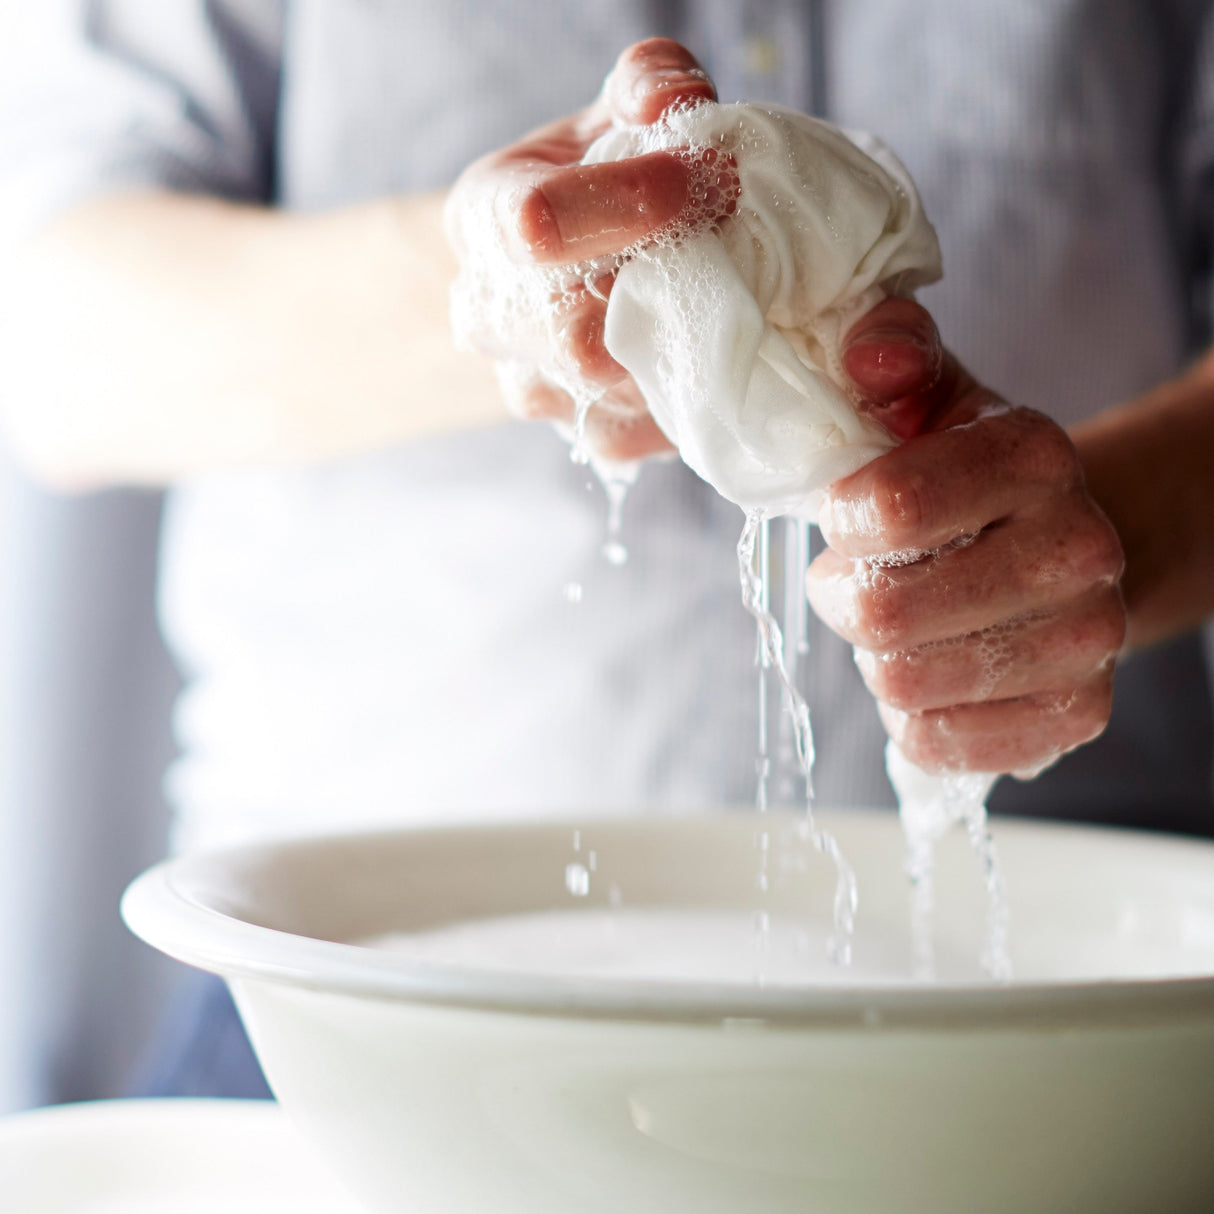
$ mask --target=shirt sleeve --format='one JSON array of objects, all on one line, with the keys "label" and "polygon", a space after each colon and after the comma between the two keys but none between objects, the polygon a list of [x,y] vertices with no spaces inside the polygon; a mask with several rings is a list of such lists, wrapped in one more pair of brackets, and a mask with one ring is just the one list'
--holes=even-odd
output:
[{"label": "shirt sleeve", "polygon": [[262,202],[272,200],[284,0],[40,0],[0,19],[0,243],[20,239],[60,211],[86,198],[128,189],[157,187]]}]

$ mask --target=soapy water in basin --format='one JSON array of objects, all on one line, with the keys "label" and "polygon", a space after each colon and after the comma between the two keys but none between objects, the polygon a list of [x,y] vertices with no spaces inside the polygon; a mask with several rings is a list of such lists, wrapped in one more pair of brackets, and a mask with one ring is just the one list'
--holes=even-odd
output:
[{"label": "soapy water in basin", "polygon": [[[754,915],[749,911],[678,908],[590,908],[473,920],[422,933],[389,933],[362,941],[366,946],[388,950],[411,960],[519,973],[622,980],[754,986],[755,971]],[[790,916],[768,916],[763,968],[765,986],[881,986],[911,982],[904,943],[867,937],[863,952],[844,968],[828,959],[827,930]]]},{"label": "soapy water in basin", "polygon": [[[585,906],[455,922],[425,931],[383,933],[352,942],[392,953],[406,963],[436,964],[453,968],[577,979],[716,985],[755,990],[754,914],[743,908],[625,906]],[[1062,923],[1042,906],[1027,916],[1026,930],[1018,934],[1016,984],[1203,977],[1214,971],[1214,905],[1189,891],[1172,907],[1161,907],[1157,897],[1150,913],[1137,913],[1132,899],[1114,913],[1091,916],[1077,913]],[[831,925],[782,912],[769,915],[764,988],[923,988],[927,985],[917,972],[907,923],[886,917],[867,923],[857,936],[851,964],[844,968],[829,960],[826,947]],[[980,968],[970,935],[945,931],[936,944],[936,984],[990,987],[992,979]]]}]

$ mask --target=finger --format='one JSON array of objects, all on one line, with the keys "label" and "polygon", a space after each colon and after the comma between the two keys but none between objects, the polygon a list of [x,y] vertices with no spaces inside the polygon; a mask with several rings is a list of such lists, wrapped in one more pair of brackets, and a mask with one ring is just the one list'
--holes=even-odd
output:
[{"label": "finger", "polygon": [[992,399],[992,394],[981,388],[965,368],[943,348],[938,330],[930,314],[913,300],[891,296],[877,305],[849,329],[841,354],[843,368],[860,399],[860,411],[882,424],[893,436],[904,440],[922,432],[958,425],[975,419]]},{"label": "finger", "polygon": [[654,38],[633,45],[620,56],[595,100],[588,108],[540,127],[508,147],[486,157],[469,171],[474,175],[490,175],[504,171],[517,172],[571,164],[581,160],[590,144],[614,122],[630,125],[647,124],[658,120],[669,107],[716,99],[715,87],[692,54],[670,39]]},{"label": "finger", "polygon": [[617,384],[627,376],[625,369],[607,352],[604,341],[604,330],[606,306],[604,300],[610,289],[610,284],[601,281],[595,285],[600,297],[585,292],[579,300],[559,314],[554,323],[554,338],[557,344],[562,365],[587,382],[606,388]]},{"label": "finger", "polygon": [[542,420],[572,422],[575,410],[573,401],[570,395],[535,372],[522,373],[512,366],[497,364],[498,380],[508,411],[513,415],[524,420]]},{"label": "finger", "polygon": [[1106,726],[1111,711],[1113,672],[1106,669],[1068,692],[1028,696],[1021,699],[994,701],[914,714],[879,703],[878,708],[886,730],[911,762],[931,773],[970,771],[1035,774],[1065,754],[1097,737]]},{"label": "finger", "polygon": [[857,648],[854,660],[874,697],[891,707],[914,712],[1064,690],[1085,681],[1113,661],[1125,638],[1125,613],[1119,592],[1114,587],[1100,587],[1055,611],[1031,613],[977,633],[919,647],[882,654]]},{"label": "finger", "polygon": [[907,550],[931,551],[1038,504],[1043,498],[1079,485],[1082,475],[1078,457],[1067,435],[1047,417],[1028,409],[1003,407],[966,424],[914,437],[828,488],[818,519],[827,543],[844,556],[874,558]]},{"label": "finger", "polygon": [[690,166],[667,152],[655,152],[643,156],[591,165],[573,165],[547,171],[519,191],[502,191],[497,214],[510,252],[518,259],[549,265],[582,261],[617,253],[648,237],[680,213],[689,201]]},{"label": "finger", "polygon": [[611,390],[590,411],[587,418],[587,440],[592,450],[607,459],[624,462],[668,454],[675,450],[649,412],[636,384],[629,377]]},{"label": "finger", "polygon": [[[488,194],[505,245],[517,259],[551,265],[613,254],[643,239],[676,215],[688,200],[688,166],[664,151],[612,164],[585,166],[579,164],[591,143],[615,121],[632,124],[656,121],[670,106],[715,99],[714,86],[692,55],[669,39],[649,39],[626,50],[607,79],[598,99],[588,109],[540,128],[508,147],[481,159],[463,174],[452,195],[459,202],[448,211],[477,210],[475,199]],[[460,244],[458,224],[452,224],[452,238]]]},{"label": "finger", "polygon": [[1048,524],[1036,514],[1019,516],[980,533],[971,543],[955,545],[900,566],[884,566],[851,560],[827,549],[810,567],[806,588],[812,605],[823,621],[847,640],[874,653],[895,652],[982,631],[1031,611],[1056,609],[1096,587],[1114,587],[1124,564],[1117,536],[1105,518],[1077,491],[1068,497],[1050,500]]},{"label": "finger", "polygon": [[[585,423],[585,439],[590,449],[604,458],[618,462],[626,462],[672,453],[674,448],[652,418],[638,389],[632,379],[626,379],[602,397],[589,411]],[[535,372],[523,372],[509,364],[498,364],[498,377],[509,411],[522,420],[541,420],[569,424],[574,421],[575,405],[570,395]]]},{"label": "finger", "polygon": [[679,43],[665,38],[651,38],[635,44],[624,51],[604,83],[600,102],[609,118],[628,124],[647,124],[657,121],[671,106],[716,100],[716,91],[710,79],[693,55]]},{"label": "finger", "polygon": [[[932,390],[940,388],[944,354],[936,325],[928,312],[914,301],[895,297],[881,301],[848,331],[841,354],[843,369],[862,400],[861,411],[881,423],[893,436],[904,439],[918,433],[932,407]],[[949,369],[955,371],[959,365],[952,361]]]}]

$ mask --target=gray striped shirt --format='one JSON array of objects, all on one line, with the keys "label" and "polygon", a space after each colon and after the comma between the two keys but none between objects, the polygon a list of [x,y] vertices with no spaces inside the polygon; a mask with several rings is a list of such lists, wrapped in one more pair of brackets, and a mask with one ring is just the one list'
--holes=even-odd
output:
[{"label": "gray striped shirt", "polygon": [[[0,101],[0,222],[16,232],[78,199],[118,187],[153,184],[308,210],[448,184],[471,158],[587,101],[624,44],[658,32],[686,41],[716,79],[722,99],[772,100],[880,134],[910,167],[943,242],[945,281],[922,294],[951,347],[1002,394],[1071,423],[1172,376],[1207,333],[1214,155],[1214,5],[1180,0],[693,0],[535,3],[408,0],[64,0],[39,6],[45,40]],[[432,440],[305,470],[218,473],[175,491],[164,539],[162,612],[167,633],[190,679],[177,716],[183,752],[170,780],[187,842],[426,817],[658,805],[740,804],[753,799],[756,717],[753,631],[739,604],[733,548],[742,517],[678,465],[647,468],[625,511],[629,563],[616,569],[599,557],[605,504],[545,428],[506,423],[479,434]],[[995,807],[1212,831],[1210,697],[1197,637],[1126,661],[1109,732],[1032,784],[1001,783]],[[889,804],[877,715],[843,644],[817,628],[809,660],[820,800],[836,804]],[[584,588],[575,606],[562,591],[568,582]]]}]

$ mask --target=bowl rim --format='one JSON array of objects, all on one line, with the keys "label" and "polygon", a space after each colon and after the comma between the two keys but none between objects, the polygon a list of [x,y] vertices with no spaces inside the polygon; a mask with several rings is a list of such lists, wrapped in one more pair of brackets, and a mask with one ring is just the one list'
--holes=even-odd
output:
[{"label": "bowl rim", "polygon": [[[158,863],[134,879],[121,898],[121,916],[134,934],[175,959],[233,982],[256,981],[330,995],[548,1017],[749,1026],[932,1030],[1040,1030],[1170,1024],[1214,1016],[1214,975],[972,985],[784,987],[519,973],[412,959],[354,944],[314,938],[256,924],[207,905],[196,891],[207,870],[235,863],[264,862],[275,855],[336,847],[369,847],[410,835],[436,837],[474,830],[511,832],[574,823],[586,830],[672,820],[668,817],[632,815],[402,827],[385,830],[347,832],[193,852]],[[1214,849],[1214,842],[1156,832],[1048,821],[996,817],[999,834],[1047,832],[1062,835],[1134,837],[1140,846]],[[719,811],[694,814],[698,821],[737,817]],[[847,810],[849,815],[891,812]]]}]

